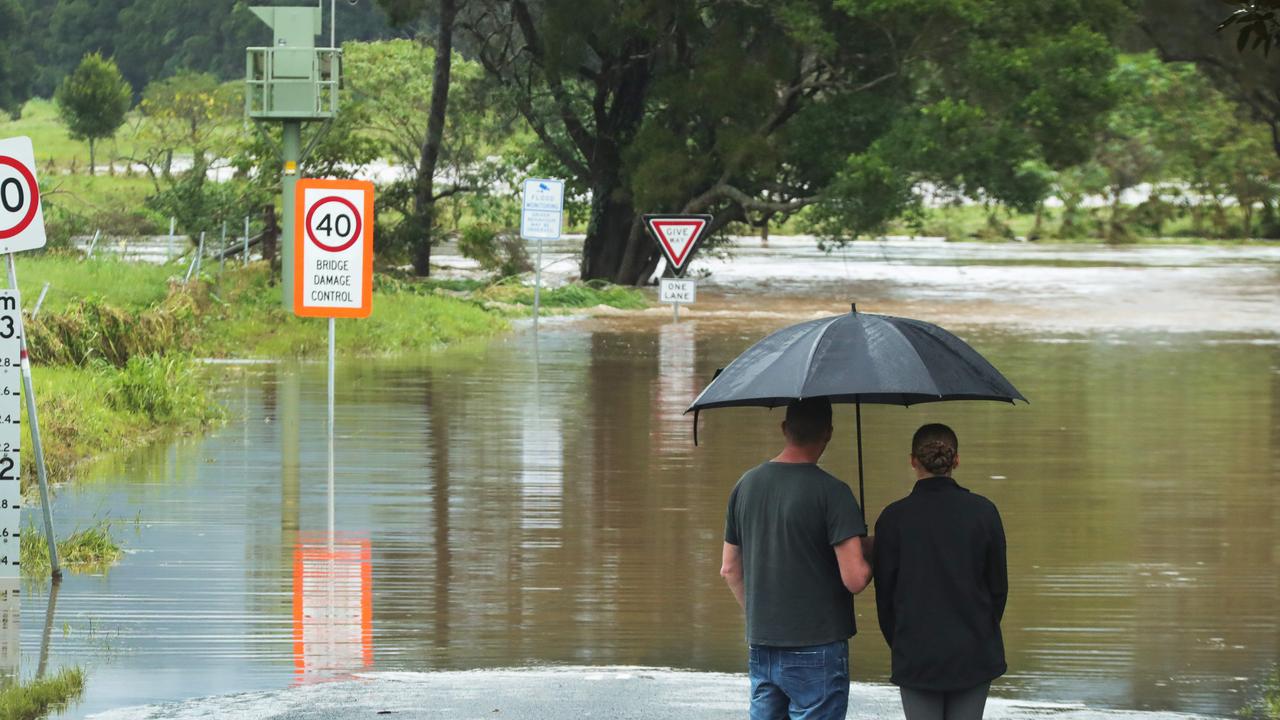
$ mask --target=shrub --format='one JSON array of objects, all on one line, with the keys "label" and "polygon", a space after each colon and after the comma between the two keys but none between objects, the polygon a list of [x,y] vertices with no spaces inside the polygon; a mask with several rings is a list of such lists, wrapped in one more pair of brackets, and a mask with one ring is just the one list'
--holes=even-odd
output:
[{"label": "shrub", "polygon": [[502,277],[515,276],[533,269],[524,240],[517,236],[498,230],[492,226],[483,224],[475,224],[464,229],[458,243],[459,250],[463,256],[477,261],[483,269],[495,272]]}]

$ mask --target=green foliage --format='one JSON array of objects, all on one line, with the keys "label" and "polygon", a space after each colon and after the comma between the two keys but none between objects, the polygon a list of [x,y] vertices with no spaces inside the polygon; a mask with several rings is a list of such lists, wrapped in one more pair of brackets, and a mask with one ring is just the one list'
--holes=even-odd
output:
[{"label": "green foliage", "polygon": [[[245,47],[270,45],[271,31],[247,10],[247,5],[297,5],[299,0],[276,0],[248,3],[243,0],[202,0],[198,2],[175,2],[171,0],[83,0],[51,2],[47,0],[19,0],[27,12],[30,29],[26,51],[36,56],[36,94],[50,96],[61,77],[70,71],[85,52],[96,51],[115,57],[126,79],[137,89],[182,70],[210,73],[222,81],[244,77]],[[373,2],[338,2],[338,42],[355,39],[367,40],[390,36],[385,17]],[[326,5],[325,42],[329,31]]]},{"label": "green foliage", "polygon": [[60,115],[67,126],[72,138],[88,140],[90,144],[90,172],[94,167],[94,142],[100,139],[112,137],[124,121],[132,100],[132,90],[122,76],[113,60],[103,58],[100,53],[92,53],[85,56],[77,68],[63,79],[55,95]]},{"label": "green foliage", "polygon": [[[434,50],[417,40],[401,39],[376,42],[354,42],[344,45],[344,76],[352,98],[360,106],[362,115],[361,136],[376,142],[377,154],[399,165],[404,175],[379,190],[379,251],[395,258],[407,257],[422,228],[410,220],[415,212],[414,191],[417,185],[433,90]],[[521,172],[499,158],[504,156],[503,145],[513,133],[510,116],[498,111],[502,104],[479,64],[454,53],[451,65],[448,112],[435,177],[449,179],[432,189],[437,199],[434,220],[436,226],[453,219],[455,227],[466,207],[488,193],[497,182],[517,175]]]},{"label": "green foliage", "polygon": [[52,710],[64,707],[70,702],[80,696],[83,691],[85,680],[85,673],[78,667],[64,667],[52,675],[32,680],[27,683],[16,683],[0,690],[0,718],[7,720],[35,720],[45,716]]},{"label": "green foliage", "polygon": [[34,60],[29,54],[22,52],[24,36],[27,31],[26,15],[17,0],[0,0],[0,112],[6,112],[12,115],[20,114],[22,105],[30,95],[31,85],[31,70],[29,66]]},{"label": "green foliage", "polygon": [[[84,529],[78,528],[65,538],[57,542],[60,567],[73,573],[103,573],[122,558],[123,553],[112,533],[112,523],[108,519],[103,519]],[[22,530],[20,554],[22,574],[24,578],[44,578],[50,575],[48,543],[42,528],[29,518]]]},{"label": "green foliage", "polygon": [[477,261],[483,269],[496,273],[501,277],[515,276],[529,271],[533,269],[525,241],[514,233],[502,232],[493,226],[482,224],[473,224],[463,229],[458,242],[459,251],[463,256]]}]

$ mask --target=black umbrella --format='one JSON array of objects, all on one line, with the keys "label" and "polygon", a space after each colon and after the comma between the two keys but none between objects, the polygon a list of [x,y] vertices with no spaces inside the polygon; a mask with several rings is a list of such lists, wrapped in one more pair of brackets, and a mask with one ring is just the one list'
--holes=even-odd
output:
[{"label": "black umbrella", "polygon": [[861,405],[865,403],[903,405],[955,400],[992,400],[1012,403],[1026,398],[975,350],[954,335],[933,324],[916,320],[857,312],[855,304],[852,313],[805,322],[779,330],[756,343],[719,372],[685,412],[694,412],[696,445],[698,412],[708,409],[745,406],[779,407],[804,398],[827,397],[834,403],[855,403],[860,502],[865,510],[862,448]]}]

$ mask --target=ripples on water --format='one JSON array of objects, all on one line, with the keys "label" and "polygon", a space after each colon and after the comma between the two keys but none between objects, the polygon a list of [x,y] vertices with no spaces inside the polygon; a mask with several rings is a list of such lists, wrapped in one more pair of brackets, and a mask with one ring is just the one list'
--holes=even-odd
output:
[{"label": "ripples on water", "polygon": [[[365,670],[420,670],[548,664],[627,664],[738,672],[744,669],[740,612],[717,574],[725,498],[738,475],[776,450],[778,413],[749,409],[704,413],[698,449],[683,409],[714,371],[761,334],[791,320],[737,316],[670,325],[656,317],[548,324],[537,340],[528,331],[418,361],[341,361],[338,375],[337,538],[325,535],[324,365],[250,366],[231,371],[225,399],[238,420],[211,436],[139,453],[92,482],[63,490],[56,511],[64,529],[106,515],[118,520],[117,533],[130,554],[107,577],[68,577],[46,628],[49,597],[38,587],[23,596],[22,668],[28,674],[44,653],[52,662],[89,665],[89,693],[71,716],[127,704],[323,681]],[[917,424],[934,420],[955,424],[962,438],[961,483],[994,499],[1004,515],[1010,545],[1011,599],[1004,625],[1011,669],[996,693],[1017,697],[1090,702],[1107,706],[1229,712],[1241,704],[1239,693],[1280,655],[1280,356],[1275,345],[1219,336],[1120,336],[1118,343],[976,329],[963,333],[1032,399],[1030,407],[981,404],[865,408],[869,517],[909,490],[905,445]],[[857,599],[860,634],[852,643],[855,680],[885,681],[888,663],[869,594]],[[841,407],[826,467],[853,482],[852,411]]]}]

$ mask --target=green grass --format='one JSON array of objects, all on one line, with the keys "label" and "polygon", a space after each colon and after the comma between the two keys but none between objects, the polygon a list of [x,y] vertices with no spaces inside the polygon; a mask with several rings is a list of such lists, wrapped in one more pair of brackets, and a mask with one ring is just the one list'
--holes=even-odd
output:
[{"label": "green grass", "polygon": [[1280,720],[1280,666],[1277,666],[1264,681],[1256,698],[1242,709],[1239,713],[1240,717],[1250,720]]},{"label": "green grass", "polygon": [[22,684],[15,684],[0,690],[0,720],[33,720],[44,716],[52,710],[61,708],[71,701],[79,697],[83,691],[86,676],[80,667],[61,668],[57,673]]},{"label": "green grass", "polygon": [[[103,573],[118,561],[123,553],[112,533],[112,523],[108,520],[100,520],[88,528],[74,530],[71,534],[57,542],[60,566],[65,570],[74,573]],[[22,531],[21,546],[21,571],[24,578],[47,578],[50,573],[47,541],[42,527],[29,518]]]},{"label": "green grass", "polygon": [[[338,321],[337,340],[340,353],[348,355],[380,355],[431,350],[467,339],[492,336],[508,328],[506,320],[475,302],[439,292],[431,285],[381,279],[375,282],[372,317],[364,319]],[[327,323],[322,319],[299,318],[282,308],[280,287],[271,284],[266,264],[258,263],[244,269],[228,270],[212,288],[213,306],[203,320],[195,351],[202,355],[218,357],[287,357],[323,354],[327,347]]]},{"label": "green grass", "polygon": [[[87,142],[72,139],[65,126],[58,117],[57,108],[53,100],[36,98],[29,101],[24,107],[20,118],[16,120],[8,119],[0,123],[0,138],[24,135],[31,137],[39,170],[44,171],[51,161],[58,171],[66,171],[74,161],[80,173],[87,172],[89,149]],[[115,139],[108,139],[97,142],[97,162],[104,167],[111,158],[131,155],[134,149],[131,127],[137,120],[137,110],[130,113],[125,125],[118,131]]]},{"label": "green grass", "polygon": [[[541,294],[541,303],[548,308],[584,309],[603,305],[624,309],[645,309],[649,304],[644,294],[633,288],[593,283],[574,283],[559,287],[544,289]],[[534,288],[518,284],[498,283],[482,290],[477,294],[486,300],[514,305],[533,306]]]},{"label": "green grass", "polygon": [[102,298],[114,306],[127,311],[138,311],[157,305],[168,296],[170,279],[181,279],[182,270],[176,266],[159,266],[146,263],[127,263],[108,256],[85,261],[78,253],[23,253],[16,256],[16,266],[24,307],[29,310],[33,307],[45,282],[51,283],[41,310],[41,314],[65,312],[72,303],[85,299]]}]

